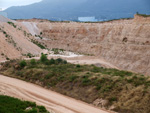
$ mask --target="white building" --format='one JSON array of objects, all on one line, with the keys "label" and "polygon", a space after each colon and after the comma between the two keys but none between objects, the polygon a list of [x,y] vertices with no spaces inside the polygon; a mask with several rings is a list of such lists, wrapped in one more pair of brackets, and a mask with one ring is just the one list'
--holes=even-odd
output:
[{"label": "white building", "polygon": [[99,20],[95,19],[95,17],[78,17],[78,21],[83,22],[95,22]]}]

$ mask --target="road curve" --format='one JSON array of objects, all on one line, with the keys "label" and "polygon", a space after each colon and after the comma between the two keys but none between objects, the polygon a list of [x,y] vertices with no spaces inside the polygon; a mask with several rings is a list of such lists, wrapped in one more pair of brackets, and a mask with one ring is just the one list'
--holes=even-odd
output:
[{"label": "road curve", "polygon": [[6,95],[16,97],[25,100],[33,101],[40,105],[42,105],[46,107],[50,112],[55,113],[110,113],[107,111],[105,111],[88,104],[81,101],[77,100],[74,99],[57,93],[43,88],[39,86],[29,83],[28,83],[24,81],[13,78],[8,77],[1,75],[0,76],[0,94],[4,94]]}]

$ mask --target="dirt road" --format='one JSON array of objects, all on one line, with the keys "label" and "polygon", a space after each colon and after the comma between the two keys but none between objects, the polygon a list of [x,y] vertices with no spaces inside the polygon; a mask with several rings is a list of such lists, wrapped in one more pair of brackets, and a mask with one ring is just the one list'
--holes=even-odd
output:
[{"label": "dirt road", "polygon": [[13,78],[8,77],[1,75],[0,76],[0,94],[7,94],[5,95],[16,97],[25,100],[33,101],[40,105],[44,105],[51,113],[55,112],[53,113],[108,113],[108,112],[95,107],[91,105],[85,103],[81,101],[77,100],[71,98],[57,93],[43,88],[39,86],[29,83]]}]

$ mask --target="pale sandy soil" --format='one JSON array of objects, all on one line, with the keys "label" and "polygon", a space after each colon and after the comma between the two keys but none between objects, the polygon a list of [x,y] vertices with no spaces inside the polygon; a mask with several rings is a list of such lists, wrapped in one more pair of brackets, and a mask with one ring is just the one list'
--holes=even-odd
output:
[{"label": "pale sandy soil", "polygon": [[37,27],[36,23],[32,22],[22,22],[22,23],[28,30],[33,36],[39,34],[39,29]]},{"label": "pale sandy soil", "polygon": [[108,111],[102,110],[93,106],[78,100],[76,100],[66,96],[64,96],[55,92],[48,90],[36,85],[19,80],[15,79],[16,78],[11,78],[1,75],[0,76],[0,94],[4,94],[6,95],[16,97],[25,100],[33,101],[40,105],[44,105],[50,112],[52,109],[54,113],[109,113]]},{"label": "pale sandy soil", "polygon": [[11,21],[11,20],[1,15],[0,16],[0,22],[6,22]]},{"label": "pale sandy soil", "polygon": [[119,69],[119,68],[113,65],[108,62],[107,62],[103,59],[98,58],[94,56],[80,56],[78,57],[66,58],[67,61],[74,64],[88,64],[89,65],[93,64],[99,67],[103,66],[102,67],[110,68],[114,68]]}]

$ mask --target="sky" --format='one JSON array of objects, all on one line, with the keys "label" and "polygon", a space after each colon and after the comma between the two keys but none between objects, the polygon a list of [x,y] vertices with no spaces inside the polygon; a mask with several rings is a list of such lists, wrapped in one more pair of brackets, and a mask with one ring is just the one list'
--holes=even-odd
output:
[{"label": "sky", "polygon": [[0,0],[0,8],[4,9],[3,10],[9,7],[14,6],[18,6],[27,5],[38,2],[43,1],[41,0]]}]

